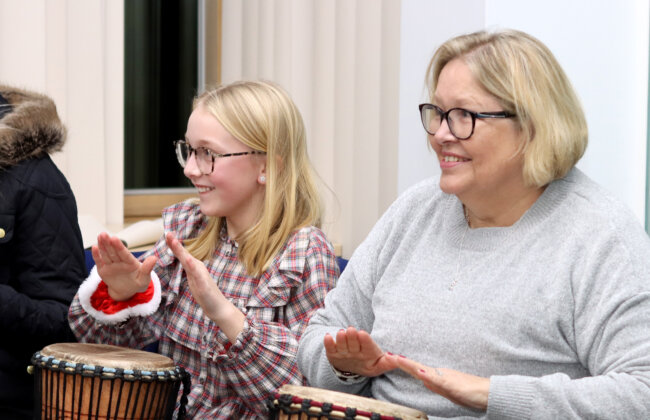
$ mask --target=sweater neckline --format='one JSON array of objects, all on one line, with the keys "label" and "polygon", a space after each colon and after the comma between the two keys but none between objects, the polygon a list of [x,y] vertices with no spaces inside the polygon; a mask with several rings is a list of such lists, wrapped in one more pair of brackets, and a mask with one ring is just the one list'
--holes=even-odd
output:
[{"label": "sweater neckline", "polygon": [[448,237],[452,245],[468,250],[485,251],[511,243],[519,241],[522,237],[532,233],[536,227],[554,211],[564,199],[568,192],[568,187],[577,175],[577,169],[573,169],[565,178],[551,182],[535,202],[513,225],[505,227],[488,227],[470,228],[467,223],[462,202],[455,195],[447,194],[445,213],[445,227],[448,233]]}]

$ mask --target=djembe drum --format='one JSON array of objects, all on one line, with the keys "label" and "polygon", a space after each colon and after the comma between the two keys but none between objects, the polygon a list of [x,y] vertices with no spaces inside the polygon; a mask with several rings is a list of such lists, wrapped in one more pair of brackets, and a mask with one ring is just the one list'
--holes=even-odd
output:
[{"label": "djembe drum", "polygon": [[33,355],[31,360],[35,375],[35,419],[101,419],[138,420],[171,419],[174,411],[180,385],[184,384],[179,411],[179,418],[184,417],[189,387],[189,375],[180,367],[175,366],[172,360],[159,354],[108,345],[77,343],[60,343],[49,345]]},{"label": "djembe drum", "polygon": [[427,415],[421,411],[395,404],[354,395],[333,391],[310,387],[290,385],[284,385],[278,391],[269,405],[271,419],[285,420],[330,419],[353,419],[360,420],[364,419],[379,420],[404,420],[427,419]]}]

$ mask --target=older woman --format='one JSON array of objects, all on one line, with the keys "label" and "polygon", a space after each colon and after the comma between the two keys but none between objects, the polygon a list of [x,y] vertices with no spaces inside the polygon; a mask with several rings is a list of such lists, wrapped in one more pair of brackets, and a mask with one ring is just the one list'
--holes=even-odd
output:
[{"label": "older woman", "polygon": [[420,105],[421,117],[442,172],[439,179],[426,180],[407,191],[391,206],[350,260],[335,289],[326,297],[325,306],[314,315],[299,345],[299,366],[312,385],[362,394],[420,409],[431,416],[505,418],[649,418],[650,406],[650,240],[629,210],[574,167],[587,146],[587,129],[583,113],[569,81],[550,51],[535,38],[515,30],[492,33],[480,32],[451,39],[437,50],[427,72],[432,102]]}]

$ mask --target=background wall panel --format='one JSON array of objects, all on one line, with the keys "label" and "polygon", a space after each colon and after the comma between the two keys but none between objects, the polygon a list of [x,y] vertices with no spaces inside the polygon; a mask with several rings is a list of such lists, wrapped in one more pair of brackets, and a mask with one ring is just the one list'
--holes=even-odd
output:
[{"label": "background wall panel", "polygon": [[[417,104],[425,100],[424,71],[434,49],[451,36],[487,27],[515,27],[531,33],[550,46],[566,70],[584,104],[590,130],[590,146],[579,166],[630,206],[641,221],[645,220],[647,173],[648,66],[650,3],[646,0],[613,3],[605,0],[523,2],[516,0],[332,0],[222,0],[221,45],[221,78],[223,83],[244,78],[269,78],[285,86],[301,109],[307,126],[310,157],[328,189],[323,190],[327,202],[326,231],[334,242],[342,243],[344,256],[349,257],[390,203],[406,188],[439,171],[433,155],[426,147],[426,138],[418,118]],[[65,152],[53,157],[68,178],[77,197],[80,213],[91,215],[102,223],[121,225],[123,202],[123,1],[99,0],[0,0],[0,81],[42,91],[53,97],[70,132]]]}]

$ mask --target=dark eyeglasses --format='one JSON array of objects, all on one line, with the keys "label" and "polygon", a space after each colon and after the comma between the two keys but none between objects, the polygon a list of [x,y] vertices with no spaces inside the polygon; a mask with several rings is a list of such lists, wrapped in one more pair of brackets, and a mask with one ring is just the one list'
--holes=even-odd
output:
[{"label": "dark eyeglasses", "polygon": [[215,158],[222,158],[235,156],[252,155],[258,154],[263,156],[267,152],[253,150],[249,151],[223,154],[216,153],[206,148],[202,147],[193,148],[185,140],[179,140],[174,142],[174,145],[178,161],[181,167],[185,168],[190,157],[194,153],[197,165],[202,174],[207,175],[211,174],[214,169],[214,164]]},{"label": "dark eyeglasses", "polygon": [[517,115],[505,111],[493,112],[475,112],[460,108],[452,108],[445,112],[437,106],[429,103],[419,104],[420,115],[422,123],[426,132],[431,135],[435,134],[442,124],[445,119],[452,135],[459,140],[465,140],[472,136],[475,126],[476,119],[499,118],[511,118]]}]

